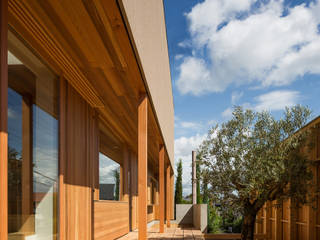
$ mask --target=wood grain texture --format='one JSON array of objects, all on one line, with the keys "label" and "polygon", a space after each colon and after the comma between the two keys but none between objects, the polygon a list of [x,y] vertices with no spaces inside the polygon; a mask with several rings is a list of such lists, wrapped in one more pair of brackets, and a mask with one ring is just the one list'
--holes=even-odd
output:
[{"label": "wood grain texture", "polygon": [[59,120],[59,205],[58,203],[59,209],[59,217],[58,232],[60,240],[65,240],[65,234],[66,228],[65,217],[66,219],[65,212],[66,212],[65,203],[66,196],[65,195],[65,183],[64,177],[65,179],[66,156],[66,104],[67,106],[66,99],[66,93],[67,89],[66,84],[66,80],[61,75],[59,86]]},{"label": "wood grain texture", "polygon": [[147,142],[148,137],[147,133],[148,125],[148,99],[146,95],[142,96],[141,101],[138,107],[138,178],[139,210],[138,209],[139,215],[139,222],[138,226],[139,230],[139,240],[145,240],[147,236],[147,180],[148,158],[148,140]]},{"label": "wood grain texture", "polygon": [[106,201],[94,201],[94,240],[115,239],[128,233],[129,231],[129,206],[128,202]]},{"label": "wood grain texture", "polygon": [[169,162],[167,163],[166,174],[166,219],[167,227],[169,228],[171,225],[170,221],[171,217],[170,211],[171,207],[171,182],[170,184],[171,176],[171,167]]},{"label": "wood grain texture", "polygon": [[165,166],[164,155],[165,154],[164,150],[164,146],[162,146],[160,147],[159,156],[159,196],[159,221],[160,219],[159,227],[160,233],[163,233],[164,231],[165,211],[165,177],[164,170]]},{"label": "wood grain texture", "polygon": [[37,46],[36,50],[41,48],[42,54],[47,56],[52,60],[49,62],[55,62],[54,65],[63,70],[66,78],[69,82],[92,106],[99,107],[103,106],[102,101],[90,83],[88,82],[83,73],[67,52],[56,39],[56,37],[52,35],[50,30],[43,24],[38,24],[43,21],[35,10],[37,8],[31,9],[26,3],[21,1],[12,0],[8,1],[10,16],[10,21],[18,32],[29,40],[33,40],[28,43],[32,46],[38,45]]},{"label": "wood grain texture", "polygon": [[66,147],[67,151],[66,158],[65,184],[66,198],[65,214],[66,218],[66,228],[67,230],[65,234],[66,239],[81,239],[88,240],[92,239],[92,202],[93,198],[92,189],[91,165],[96,157],[96,152],[97,146],[93,145],[97,126],[96,121],[94,121],[95,112],[69,84],[67,87],[66,132]]},{"label": "wood grain texture", "polygon": [[8,10],[7,1],[0,1],[0,223],[0,240],[7,240],[8,234],[8,183],[7,181],[8,177],[8,136],[7,128],[8,100],[8,72],[7,57],[8,23]]}]

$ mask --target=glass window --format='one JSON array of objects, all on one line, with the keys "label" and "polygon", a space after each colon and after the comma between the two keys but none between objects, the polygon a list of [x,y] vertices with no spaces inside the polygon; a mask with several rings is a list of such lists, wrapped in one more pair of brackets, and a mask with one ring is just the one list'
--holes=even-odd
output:
[{"label": "glass window", "polygon": [[102,200],[114,200],[118,201],[119,200],[120,188],[120,165],[116,162],[104,155],[104,154],[100,153],[99,156],[99,199]]},{"label": "glass window", "polygon": [[9,85],[8,92],[8,186],[8,232],[9,240],[18,239],[46,240],[57,239],[57,208],[58,204],[57,200],[58,180],[58,83],[57,78],[25,45],[14,33],[8,32],[8,81]]}]

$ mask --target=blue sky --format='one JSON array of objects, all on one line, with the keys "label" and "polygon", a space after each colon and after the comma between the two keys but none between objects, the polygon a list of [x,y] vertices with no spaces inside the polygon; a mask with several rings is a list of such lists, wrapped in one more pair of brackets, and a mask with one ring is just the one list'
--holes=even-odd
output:
[{"label": "blue sky", "polygon": [[320,112],[319,96],[320,88],[320,7],[319,1],[243,0],[164,0],[171,71],[175,110],[175,162],[182,158],[184,170],[183,181],[185,195],[190,193],[191,150],[196,148],[206,135],[208,129],[216,123],[220,123],[229,119],[234,105],[238,105],[260,111],[267,110],[277,117],[281,116],[284,107],[299,104],[309,106],[313,112],[313,117],[319,116]]}]

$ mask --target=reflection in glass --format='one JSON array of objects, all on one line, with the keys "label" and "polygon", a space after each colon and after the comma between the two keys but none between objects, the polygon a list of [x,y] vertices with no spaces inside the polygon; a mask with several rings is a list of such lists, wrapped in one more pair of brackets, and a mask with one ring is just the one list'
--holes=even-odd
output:
[{"label": "reflection in glass", "polygon": [[57,220],[58,152],[58,85],[57,78],[13,33],[9,32],[8,37],[8,79],[9,83],[8,96],[8,137],[9,141],[8,152],[8,226],[9,240],[21,239],[30,240],[50,240],[57,239]]},{"label": "reflection in glass", "polygon": [[104,154],[100,153],[99,156],[99,199],[102,200],[119,200],[120,180],[120,165],[116,162],[104,155]]}]

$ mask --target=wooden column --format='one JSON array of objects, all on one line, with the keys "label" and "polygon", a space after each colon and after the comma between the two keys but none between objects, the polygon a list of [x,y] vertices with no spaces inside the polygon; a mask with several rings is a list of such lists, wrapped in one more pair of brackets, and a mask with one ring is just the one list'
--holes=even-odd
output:
[{"label": "wooden column", "polygon": [[122,178],[123,182],[119,184],[123,185],[122,186],[123,192],[122,197],[122,201],[129,201],[129,182],[128,178],[129,172],[129,151],[127,146],[125,146],[123,150],[123,168],[122,170],[123,176]]},{"label": "wooden column", "polygon": [[291,240],[296,240],[297,228],[296,222],[297,218],[297,209],[296,205],[293,200],[289,199],[289,210],[288,231],[288,239]]},{"label": "wooden column", "polygon": [[33,178],[32,174],[33,170],[32,145],[32,137],[33,133],[32,126],[32,102],[31,97],[23,96],[22,103],[22,169],[21,173],[22,179],[21,183],[22,193],[22,218],[23,224],[21,230],[23,232],[33,232],[34,230],[32,221],[30,217],[33,211]]},{"label": "wooden column", "polygon": [[170,214],[171,202],[170,204],[171,196],[170,190],[171,188],[170,184],[171,174],[171,168],[169,160],[168,160],[166,172],[166,219],[167,227],[169,228],[171,224],[170,223]]},{"label": "wooden column", "polygon": [[171,195],[170,193],[171,198],[170,199],[171,203],[170,207],[171,205],[171,212],[170,210],[171,216],[170,214],[171,219],[174,219],[174,173],[172,169],[171,174],[171,179],[170,186],[171,184],[170,188],[171,187],[170,191]]},{"label": "wooden column", "polygon": [[165,210],[165,191],[164,166],[164,146],[162,146],[160,147],[159,156],[159,196],[159,216],[160,224],[159,229],[160,233],[163,233],[164,231]]},{"label": "wooden column", "polygon": [[140,103],[138,107],[138,197],[138,207],[139,205],[138,212],[138,222],[139,240],[145,240],[147,237],[147,168],[148,170],[147,163],[147,137],[148,115],[148,99],[145,94],[141,99]]},{"label": "wooden column", "polygon": [[7,125],[8,103],[8,73],[7,58],[8,20],[7,18],[8,14],[8,1],[4,0],[5,1],[0,1],[0,224],[0,240],[7,240],[8,236],[8,181],[7,183],[8,175],[8,138]]},{"label": "wooden column", "polygon": [[[316,234],[316,213],[315,208],[316,210],[316,202],[312,202],[311,204],[307,206],[307,217],[306,215],[307,223],[307,240],[315,240]],[[315,187],[317,183],[316,176],[317,174],[316,167],[313,166],[311,170],[313,175],[313,178],[312,183]],[[312,198],[310,199],[315,198],[315,197],[314,193],[316,189],[312,188],[310,188],[310,190],[312,193],[310,197]]]},{"label": "wooden column", "polygon": [[65,185],[64,181],[65,177],[66,153],[66,90],[67,92],[66,85],[66,81],[61,75],[60,79],[60,83],[59,87],[60,91],[59,98],[59,191],[59,214],[58,231],[60,240],[65,240],[65,216],[66,218],[65,211]]},{"label": "wooden column", "polygon": [[281,203],[281,206],[276,206],[275,213],[276,214],[275,219],[275,226],[276,236],[276,240],[282,240],[282,210],[283,206],[282,202],[278,202],[277,205],[279,204],[280,205]]},{"label": "wooden column", "polygon": [[271,225],[271,221],[270,219],[272,215],[272,205],[270,201],[268,203],[267,201],[266,208],[266,229],[267,239],[272,239]]}]

